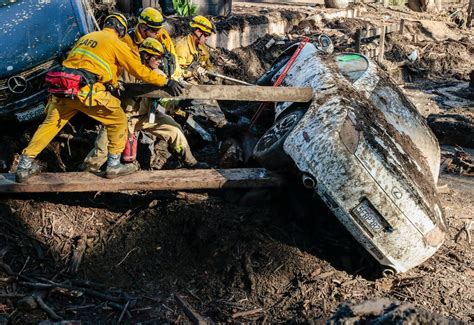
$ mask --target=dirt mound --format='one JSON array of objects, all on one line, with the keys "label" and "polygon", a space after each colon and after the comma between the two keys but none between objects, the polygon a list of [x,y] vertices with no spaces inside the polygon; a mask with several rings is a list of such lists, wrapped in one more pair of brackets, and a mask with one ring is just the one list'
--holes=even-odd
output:
[{"label": "dirt mound", "polygon": [[[474,59],[474,48],[472,43],[467,39],[463,39],[459,41],[448,40],[439,42],[428,42],[430,41],[415,42],[409,41],[406,37],[396,34],[391,34],[387,36],[387,47],[386,58],[392,61],[399,62],[405,61],[408,69],[417,74],[419,78],[423,78],[446,81],[451,78],[465,80],[469,80],[469,74],[472,69],[472,63]],[[417,54],[417,58],[412,63],[406,57],[416,50]]]},{"label": "dirt mound", "polygon": [[[296,322],[324,321],[329,318],[340,304],[349,299],[363,300],[381,296],[405,300],[447,316],[469,321],[469,297],[451,293],[467,293],[471,280],[472,262],[466,240],[453,241],[463,223],[452,214],[447,215],[450,227],[448,243],[432,259],[408,273],[386,278],[377,278],[379,267],[326,208],[308,192],[298,186],[290,186],[280,192],[256,191],[247,192],[231,191],[220,195],[212,192],[140,193],[36,195],[32,198],[3,199],[0,203],[0,247],[10,247],[0,260],[0,301],[9,314],[18,309],[9,319],[13,325],[50,318],[40,306],[23,310],[21,299],[39,293],[50,308],[64,319],[79,319],[95,323],[117,322],[124,309],[129,311],[121,318],[129,322],[152,321],[160,323],[181,322],[186,317],[173,296],[178,293],[201,315],[216,322],[285,322],[291,319]],[[461,198],[450,195],[444,196],[444,203]]]},{"label": "dirt mound", "polygon": [[[281,36],[267,34],[249,46],[231,51],[221,48],[211,49],[211,59],[216,71],[223,74],[252,83],[256,81],[266,70],[270,68],[273,62],[292,42],[288,40],[284,40]],[[266,44],[271,44],[267,49]]]}]

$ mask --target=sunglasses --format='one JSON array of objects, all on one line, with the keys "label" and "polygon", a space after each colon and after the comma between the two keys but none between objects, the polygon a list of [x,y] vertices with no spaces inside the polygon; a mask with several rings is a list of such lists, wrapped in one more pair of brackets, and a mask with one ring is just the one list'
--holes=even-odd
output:
[{"label": "sunglasses", "polygon": [[160,32],[160,29],[156,29],[148,27],[147,30],[148,31],[151,33],[156,35],[157,34]]}]

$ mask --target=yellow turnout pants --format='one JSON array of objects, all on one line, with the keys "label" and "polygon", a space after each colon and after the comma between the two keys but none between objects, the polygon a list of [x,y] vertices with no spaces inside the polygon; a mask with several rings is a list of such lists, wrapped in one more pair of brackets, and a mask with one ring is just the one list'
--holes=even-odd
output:
[{"label": "yellow turnout pants", "polygon": [[[171,152],[177,156],[177,158],[184,162],[192,164],[196,163],[196,159],[193,156],[186,138],[180,126],[171,116],[158,112],[156,112],[155,123],[148,123],[148,115],[135,117],[131,117],[129,122],[131,131],[136,132],[142,130],[149,132],[158,138],[166,141]],[[108,130],[102,128],[95,141],[94,147],[87,156],[84,161],[88,165],[97,169],[100,169],[107,159]]]},{"label": "yellow turnout pants", "polygon": [[93,95],[94,106],[90,107],[79,99],[60,98],[55,96],[50,96],[47,106],[47,115],[44,121],[38,128],[28,146],[23,151],[24,155],[34,158],[46,147],[72,117],[81,112],[102,123],[107,130],[108,142],[108,151],[112,154],[121,154],[124,149],[127,136],[127,118],[120,105],[120,100],[104,90]]}]

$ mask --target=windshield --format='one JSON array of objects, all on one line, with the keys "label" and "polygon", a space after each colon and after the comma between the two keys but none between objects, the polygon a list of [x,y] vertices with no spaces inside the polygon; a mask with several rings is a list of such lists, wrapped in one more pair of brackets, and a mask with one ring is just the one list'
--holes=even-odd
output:
[{"label": "windshield", "polygon": [[1,0],[3,4],[0,8],[0,15],[1,19],[0,26],[0,79],[28,69],[52,58],[61,55],[74,44],[75,40],[82,35],[81,22],[78,17],[76,8],[71,0],[18,0],[14,2]]}]

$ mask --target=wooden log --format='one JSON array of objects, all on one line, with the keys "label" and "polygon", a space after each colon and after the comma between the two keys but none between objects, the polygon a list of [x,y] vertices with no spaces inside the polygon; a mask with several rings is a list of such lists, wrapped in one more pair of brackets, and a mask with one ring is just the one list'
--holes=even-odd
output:
[{"label": "wooden log", "polygon": [[405,19],[402,18],[400,22],[400,27],[399,32],[402,36],[405,30]]},{"label": "wooden log", "polygon": [[385,46],[385,34],[386,26],[384,25],[383,24],[381,28],[380,41],[379,51],[378,60],[379,62],[383,62],[384,58]]},{"label": "wooden log", "polygon": [[361,43],[361,33],[362,35],[361,29],[357,29],[355,35],[355,51],[356,53],[360,53]]},{"label": "wooden log", "polygon": [[0,174],[0,193],[29,193],[52,192],[115,192],[129,190],[178,190],[201,189],[240,188],[255,188],[280,186],[283,182],[283,178],[277,174],[268,171],[262,168],[250,168],[246,169],[213,169],[191,170],[184,169],[149,171],[139,171],[134,174],[113,179],[108,179],[86,172],[54,173],[44,173],[31,177],[26,183],[15,183],[15,174]]},{"label": "wooden log", "polygon": [[184,89],[182,95],[174,97],[167,92],[166,88],[160,88],[152,85],[144,84],[126,84],[125,87],[124,97],[134,97],[138,96],[142,97],[155,98],[195,99],[206,100],[222,100],[245,101],[276,102],[308,102],[312,100],[313,96],[313,89],[309,87],[283,87],[261,86],[218,85],[191,85]]}]

